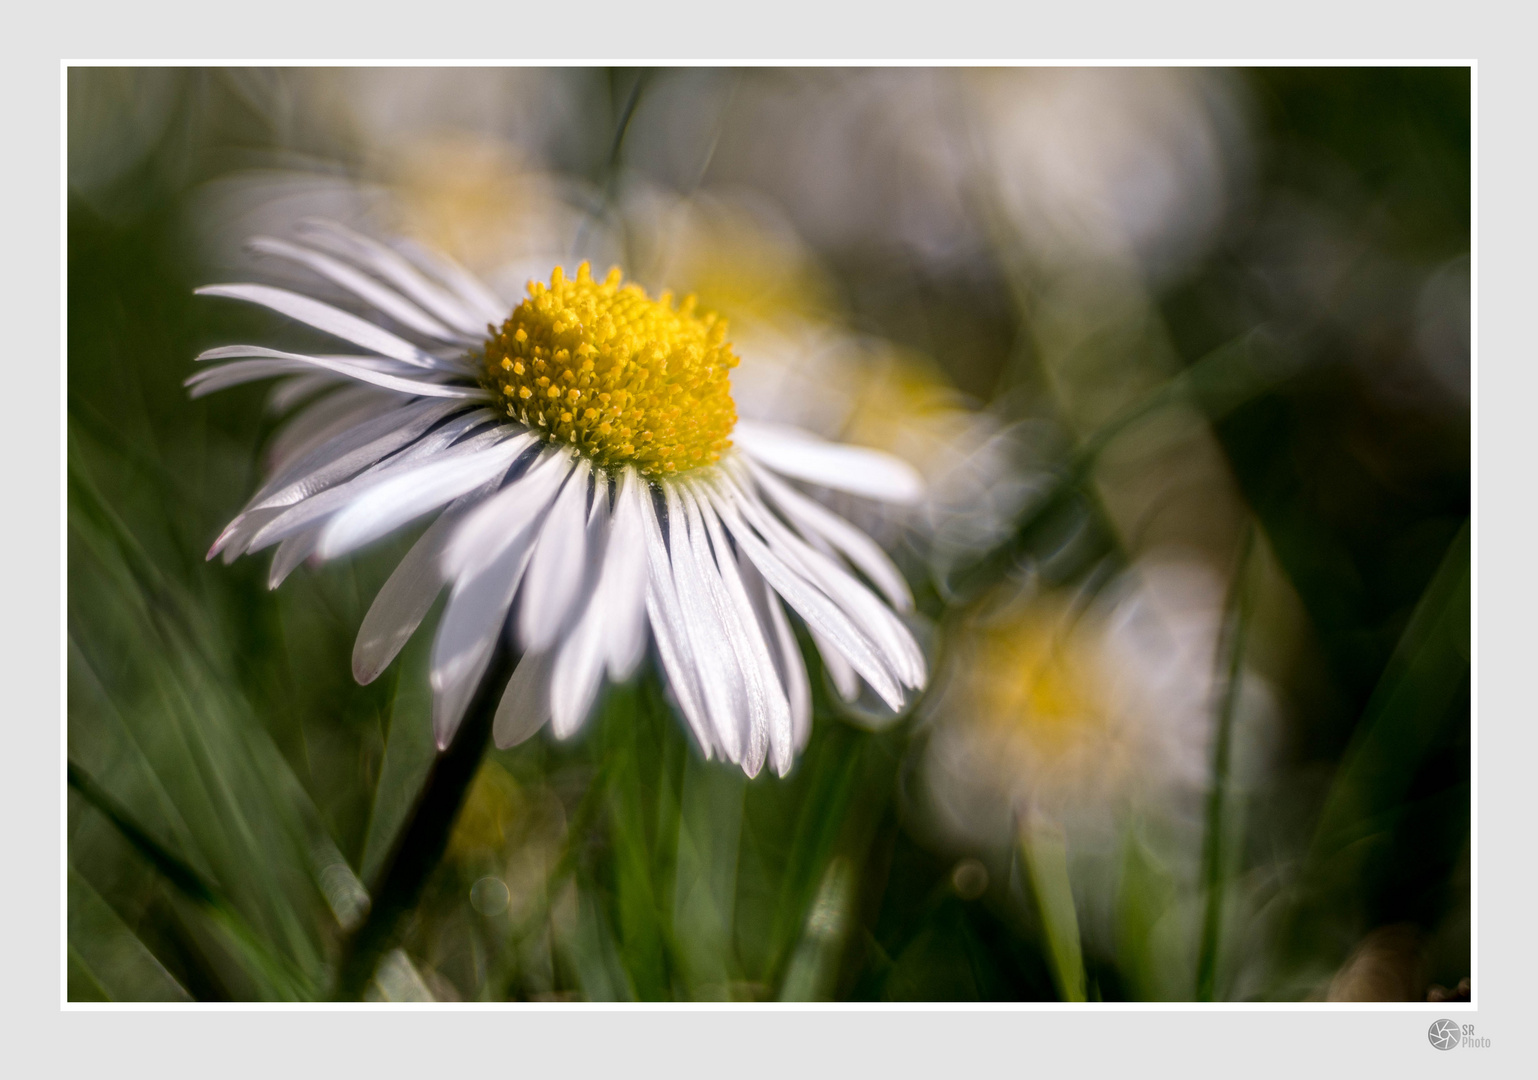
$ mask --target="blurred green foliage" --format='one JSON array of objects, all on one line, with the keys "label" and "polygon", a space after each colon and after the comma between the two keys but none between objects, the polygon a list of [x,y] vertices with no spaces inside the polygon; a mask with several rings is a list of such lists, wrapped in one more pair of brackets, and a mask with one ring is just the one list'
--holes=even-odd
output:
[{"label": "blurred green foliage", "polygon": [[[1307,613],[1307,655],[1287,670],[1285,735],[1266,781],[1212,802],[1205,876],[1191,880],[1152,831],[1128,830],[1109,881],[1074,879],[1060,836],[1036,831],[992,878],[912,824],[905,797],[924,732],[910,721],[876,734],[844,721],[809,648],[817,707],[810,746],[784,781],[701,760],[652,674],[609,692],[581,738],[486,753],[439,862],[367,989],[372,998],[1017,1000],[1196,996],[1202,948],[1205,997],[1289,998],[1323,994],[1371,929],[1411,923],[1423,947],[1423,982],[1452,986],[1469,971],[1469,407],[1382,393],[1382,376],[1413,346],[1418,291],[1435,268],[1468,260],[1470,191],[1470,73],[1453,69],[1270,69],[1243,74],[1257,144],[1252,190],[1202,261],[1159,289],[1153,309],[1185,371],[1165,391],[1204,408],[1258,531]],[[257,483],[260,449],[275,425],[256,386],[190,403],[180,383],[199,349],[269,330],[259,316],[198,304],[185,215],[199,184],[234,168],[299,154],[349,155],[275,120],[260,90],[282,74],[184,71],[127,75],[129,99],[164,105],[140,155],[107,181],[74,184],[68,208],[68,994],[71,1000],[298,1000],[324,998],[433,761],[424,632],[374,685],[354,685],[348,659],[363,612],[413,535],[266,589],[266,559],[206,563],[203,551]],[[1029,388],[1035,414],[1053,415],[1039,379],[1013,376],[1019,345],[1007,258],[983,284],[831,252],[855,323],[932,352],[935,325],[963,326],[948,371],[959,386],[1005,400]],[[1054,580],[1092,584],[1126,559],[1093,484],[1093,437],[1051,461],[1052,497],[1030,504],[1005,545],[970,569],[976,581],[915,582],[926,614],[941,624],[982,587],[1027,563]],[[583,136],[559,163],[602,183],[634,80],[624,72],[592,74]],[[72,160],[108,136],[86,121],[104,74],[73,71],[69,80]],[[1109,934],[1075,922],[1075,902],[1111,911]],[[1321,291],[1318,251],[1338,252]]]}]

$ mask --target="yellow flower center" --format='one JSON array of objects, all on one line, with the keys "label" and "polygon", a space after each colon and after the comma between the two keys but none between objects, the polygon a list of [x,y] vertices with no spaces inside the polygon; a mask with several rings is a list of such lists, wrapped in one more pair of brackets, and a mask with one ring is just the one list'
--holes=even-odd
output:
[{"label": "yellow flower center", "polygon": [[531,280],[528,295],[483,347],[484,385],[503,402],[507,414],[550,441],[572,445],[603,466],[632,465],[649,476],[668,475],[714,463],[728,446],[736,420],[728,373],[739,362],[725,338],[727,324],[712,313],[696,314],[692,295],[675,308],[668,292],[653,301],[637,284],[622,285],[618,267],[597,283],[585,261],[572,281],[555,267],[549,286]]}]

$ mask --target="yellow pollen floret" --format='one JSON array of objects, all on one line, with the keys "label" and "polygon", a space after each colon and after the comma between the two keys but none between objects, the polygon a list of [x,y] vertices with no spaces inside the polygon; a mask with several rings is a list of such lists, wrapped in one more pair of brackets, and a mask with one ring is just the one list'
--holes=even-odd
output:
[{"label": "yellow pollen floret", "polygon": [[[529,294],[482,347],[483,385],[506,404],[506,413],[550,440],[575,446],[603,466],[633,465],[649,476],[667,475],[714,463],[730,445],[736,414],[727,373],[739,362],[726,339],[726,323],[713,313],[696,312],[692,296],[675,307],[668,292],[653,300],[636,284],[622,284],[620,270],[613,268],[602,282],[595,281],[586,262],[571,280],[557,266],[548,285],[530,281]],[[541,403],[561,401],[559,410],[542,412]]]}]

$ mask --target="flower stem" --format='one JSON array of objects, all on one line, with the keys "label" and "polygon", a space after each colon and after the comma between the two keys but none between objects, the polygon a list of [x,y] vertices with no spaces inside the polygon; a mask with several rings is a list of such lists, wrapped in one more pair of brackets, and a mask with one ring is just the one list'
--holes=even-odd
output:
[{"label": "flower stem", "polygon": [[415,803],[384,864],[366,917],[344,943],[333,1000],[359,1001],[383,953],[394,944],[402,917],[414,907],[426,882],[443,857],[451,830],[489,744],[493,720],[503,689],[518,659],[513,651],[501,639],[451,743],[434,760]]}]

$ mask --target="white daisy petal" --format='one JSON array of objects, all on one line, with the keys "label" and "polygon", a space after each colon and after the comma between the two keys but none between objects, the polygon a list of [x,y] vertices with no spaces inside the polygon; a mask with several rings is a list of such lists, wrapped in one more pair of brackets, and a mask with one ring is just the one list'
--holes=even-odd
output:
[{"label": "white daisy petal", "polygon": [[498,706],[493,722],[493,740],[498,749],[506,749],[525,741],[539,730],[551,716],[551,658],[549,654],[524,655],[510,678]]},{"label": "white daisy petal", "polygon": [[449,744],[493,653],[526,568],[538,530],[536,524],[527,522],[505,542],[498,554],[474,574],[456,578],[434,642],[429,677],[434,694],[433,709],[434,732],[440,750]]},{"label": "white daisy petal", "polygon": [[312,372],[286,379],[274,385],[267,399],[267,412],[274,414],[281,414],[296,406],[305,399],[341,381],[335,374],[327,372]]},{"label": "white daisy petal", "polygon": [[[447,745],[458,725],[491,656],[528,565],[543,523],[541,513],[572,470],[572,457],[564,451],[547,451],[542,460],[471,514],[461,523],[439,564],[455,582],[433,646],[430,680],[434,690],[434,724],[440,747]],[[481,534],[472,561],[455,556],[468,532]]]},{"label": "white daisy petal", "polygon": [[[691,548],[694,566],[706,588],[706,594],[717,622],[725,630],[726,654],[732,663],[727,669],[734,678],[734,691],[746,701],[746,712],[736,711],[743,741],[742,767],[749,776],[757,775],[768,752],[771,725],[770,684],[775,683],[773,694],[778,695],[778,687],[766,649],[745,602],[740,610],[734,601],[722,562],[730,565],[730,552],[726,548],[726,558],[720,562],[711,548],[707,530],[693,496],[684,484],[676,484],[687,527],[683,531]],[[785,732],[788,737],[788,707],[781,702]]]},{"label": "white daisy petal", "polygon": [[268,589],[275,589],[290,575],[295,568],[313,553],[318,535],[318,529],[313,529],[290,537],[281,543],[275,553],[269,572]]},{"label": "white daisy petal", "polygon": [[498,325],[507,317],[510,306],[460,264],[440,252],[430,250],[408,239],[403,238],[395,241],[395,248],[421,270],[436,278],[454,294],[467,309],[490,325]]},{"label": "white daisy petal", "polygon": [[828,676],[840,698],[847,703],[854,703],[860,695],[859,678],[855,670],[838,649],[833,646],[820,634],[813,629],[810,634],[821,658]]},{"label": "white daisy petal", "polygon": [[[221,370],[220,362],[232,362],[241,357],[263,358],[275,365],[291,364],[304,368],[312,368],[317,360],[330,362],[413,379],[430,380],[451,372],[427,371],[418,366],[383,356],[355,353],[293,353],[258,345],[238,344],[215,347],[203,351],[193,358],[196,362],[209,365],[185,381],[189,383],[206,376],[211,371]],[[314,373],[337,379],[346,377],[328,368]]]},{"label": "white daisy petal", "polygon": [[780,600],[749,560],[743,559],[737,563],[747,591],[761,622],[769,630],[768,639],[778,674],[788,702],[794,748],[798,751],[805,747],[810,737],[811,715],[810,685],[803,657]]},{"label": "white daisy petal", "polygon": [[353,678],[361,685],[369,684],[388,666],[418,627],[448,580],[441,570],[440,557],[465,511],[493,492],[497,482],[493,481],[455,501],[433,522],[399,564],[376,596],[363,620],[355,644],[352,659]]},{"label": "white daisy petal", "polygon": [[[403,409],[399,414],[356,427],[317,449],[263,487],[249,509],[290,505],[357,474],[417,439],[460,405],[435,402],[424,402]],[[479,410],[461,421],[461,426],[479,419],[482,423],[491,417],[487,410]]]},{"label": "white daisy petal", "polygon": [[708,592],[703,570],[696,565],[693,549],[688,540],[688,529],[675,484],[663,484],[668,520],[668,557],[691,653],[695,661],[695,673],[705,714],[709,719],[718,744],[730,761],[741,764],[744,742],[739,722],[746,708],[746,692],[717,610]]},{"label": "white daisy petal", "polygon": [[[745,586],[737,562],[718,519],[707,503],[700,507],[692,496],[688,499],[691,521],[701,519],[714,550],[715,562],[731,606],[727,614],[735,616],[735,629],[747,653],[739,652],[738,659],[748,677],[751,708],[755,694],[763,694],[767,725],[762,735],[767,738],[772,764],[777,774],[784,776],[791,767],[794,751],[790,706],[762,623]],[[755,717],[755,739],[759,738]]]},{"label": "white daisy petal", "polygon": [[806,622],[809,628],[819,632],[840,651],[881,698],[895,709],[901,708],[904,694],[871,642],[843,610],[760,539],[743,518],[752,510],[749,502],[730,489],[714,488],[710,492],[713,505],[742,550],[768,582]]},{"label": "white daisy petal", "polygon": [[[269,477],[245,505],[248,510],[254,508],[278,491],[302,477],[377,441],[388,440],[395,429],[417,427],[426,415],[432,415],[427,427],[463,404],[439,401],[416,401],[404,403],[382,415],[353,416],[354,407],[344,402],[340,430],[332,431],[337,425],[329,421],[331,405],[329,400],[317,403],[299,417],[306,420],[314,413],[320,424],[310,424],[311,430],[302,433],[301,438],[310,447],[299,453],[288,453],[285,463],[270,472]],[[298,445],[298,439],[289,445]]]},{"label": "white daisy petal", "polygon": [[505,438],[500,444],[460,457],[444,457],[374,486],[333,517],[322,534],[317,552],[320,558],[329,559],[367,543],[429,511],[446,503],[502,473],[531,442],[531,437],[521,433]]},{"label": "white daisy petal", "polygon": [[753,477],[775,504],[804,534],[821,536],[870,579],[898,611],[912,610],[913,600],[906,581],[896,567],[875,542],[848,522],[795,490],[764,468],[749,460],[749,469]]},{"label": "white daisy petal", "polygon": [[351,379],[398,392],[421,396],[484,400],[489,396],[481,387],[446,384],[403,377],[379,370],[366,362],[372,358],[341,358],[290,353],[257,346],[239,345],[222,347],[206,351],[197,358],[201,361],[224,359],[232,357],[258,357],[290,362],[335,372]]},{"label": "white daisy petal", "polygon": [[648,563],[647,612],[658,647],[658,652],[675,698],[706,757],[710,758],[718,746],[705,719],[701,693],[696,674],[697,666],[690,643],[682,607],[676,591],[667,547],[663,539],[650,492],[643,490],[639,498]]},{"label": "white daisy petal", "polygon": [[204,286],[194,290],[196,294],[236,299],[261,305],[321,331],[382,355],[420,367],[432,367],[435,363],[430,355],[403,339],[376,325],[332,306],[288,290],[258,284],[232,283]]},{"label": "white daisy petal", "polygon": [[529,652],[543,652],[550,648],[565,629],[577,609],[575,603],[587,569],[586,535],[591,469],[586,459],[579,459],[569,478],[545,515],[538,541],[532,555],[520,604],[518,631],[522,647]]},{"label": "white daisy petal", "polygon": [[[271,356],[254,356],[256,346],[234,346],[221,351],[227,357],[252,357],[211,364],[183,380],[193,400],[232,386],[285,375],[309,375],[314,381],[308,384],[314,388],[350,380],[377,385],[391,390],[441,397],[485,397],[468,386],[452,387],[419,379],[420,370],[383,358],[350,355],[320,356],[293,354],[294,360]],[[220,360],[219,356],[205,354],[196,358],[201,361]],[[435,388],[420,392],[415,388],[424,385]],[[452,389],[464,392],[451,394],[444,392]]]},{"label": "white daisy petal", "polygon": [[873,449],[828,442],[796,428],[740,419],[733,433],[733,442],[751,456],[774,471],[793,478],[889,503],[910,504],[917,502],[924,492],[923,480],[916,470],[900,459]]},{"label": "white daisy petal", "polygon": [[[739,502],[750,519],[774,548],[850,615],[879,649],[886,664],[906,686],[915,687],[923,685],[927,673],[923,655],[908,630],[887,607],[864,586],[850,575],[829,556],[812,548],[778,521],[742,489],[738,488]],[[726,478],[722,486],[732,484],[732,478]]]},{"label": "white daisy petal", "polygon": [[387,281],[424,308],[463,334],[476,335],[484,331],[484,323],[469,311],[463,302],[430,281],[398,253],[370,238],[361,235],[333,222],[311,220],[299,224],[298,232],[311,244],[347,259]]},{"label": "white daisy petal", "polygon": [[619,681],[629,678],[644,656],[646,640],[647,551],[642,501],[650,499],[646,481],[631,467],[622,472],[616,494],[614,516],[603,578],[599,586],[608,610],[604,635],[605,664],[610,678]]},{"label": "white daisy petal", "polygon": [[[559,739],[566,739],[579,730],[590,710],[602,683],[604,668],[604,638],[614,620],[616,602],[609,588],[615,552],[609,542],[613,516],[609,513],[607,483],[601,477],[596,487],[588,522],[586,548],[589,554],[590,571],[596,564],[598,580],[586,599],[586,605],[576,625],[559,648],[551,675],[551,710],[552,732]],[[638,601],[635,605],[644,615],[644,608]]]},{"label": "white daisy petal", "polygon": [[283,375],[301,374],[313,370],[313,366],[302,362],[267,359],[247,359],[202,369],[182,381],[184,386],[189,388],[191,399],[197,399],[217,391],[251,382]]},{"label": "white daisy petal", "polygon": [[302,409],[275,433],[265,452],[265,457],[269,475],[275,475],[316,447],[355,426],[413,403],[404,401],[400,396],[369,385],[347,382],[340,376],[335,376],[343,385]]},{"label": "white daisy petal", "polygon": [[[478,421],[474,413],[452,419],[385,461],[376,464],[344,483],[328,487],[296,503],[292,503],[251,538],[246,550],[254,551],[285,539],[347,508],[356,507],[364,496],[376,488],[404,478],[419,469],[473,458],[506,438],[505,430],[491,429],[450,447],[464,430]],[[251,511],[282,508],[263,505]],[[321,552],[318,557],[330,557]]]},{"label": "white daisy petal", "polygon": [[205,557],[208,561],[223,553],[223,564],[228,565],[245,552],[252,538],[264,527],[283,512],[280,507],[264,511],[250,511],[240,514],[228,524],[211,546]]},{"label": "white daisy petal", "polygon": [[[456,579],[475,573],[499,552],[508,538],[520,532],[525,525],[543,513],[569,474],[574,464],[572,456],[563,449],[546,449],[527,470],[467,517],[443,553],[444,574]],[[524,446],[533,444],[531,437]]]},{"label": "white daisy petal", "polygon": [[353,268],[329,256],[280,239],[258,236],[248,242],[253,251],[286,259],[303,265],[334,282],[409,329],[446,343],[461,344],[473,343],[464,334],[453,331],[391,289]]}]

